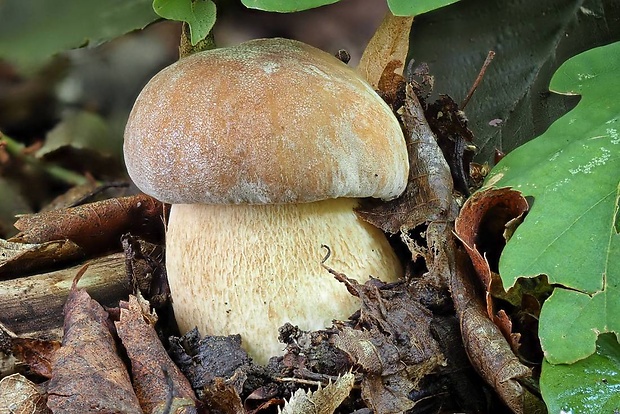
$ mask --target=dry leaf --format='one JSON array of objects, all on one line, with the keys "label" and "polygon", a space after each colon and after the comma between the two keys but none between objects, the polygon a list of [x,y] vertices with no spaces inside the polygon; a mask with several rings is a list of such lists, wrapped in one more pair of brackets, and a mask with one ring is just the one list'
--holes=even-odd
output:
[{"label": "dry leaf", "polygon": [[142,414],[138,400],[132,388],[130,377],[122,360],[118,355],[114,339],[108,325],[108,313],[83,290],[77,289],[75,281],[64,309],[65,319],[62,346],[57,352],[52,369],[52,378],[49,383],[48,392],[48,406],[54,413],[73,414],[81,414],[93,412],[136,414]]},{"label": "dry leaf", "polygon": [[12,338],[12,352],[15,357],[27,365],[32,372],[46,378],[51,378],[52,374],[52,365],[57,351],[61,345],[59,341],[49,341],[27,338]]},{"label": "dry leaf", "polygon": [[525,413],[544,412],[544,403],[521,385],[520,380],[532,377],[531,370],[520,362],[496,325],[488,318],[485,307],[472,282],[469,262],[464,252],[457,251],[456,267],[451,280],[451,286],[455,307],[461,323],[461,329],[466,350],[473,365],[484,380],[491,385],[506,405],[516,414]]},{"label": "dry leaf", "polygon": [[[171,397],[173,405],[176,400],[177,408],[184,411],[167,411],[171,414],[179,412],[195,412],[195,395],[190,384],[167,354],[153,326],[155,317],[149,311],[149,303],[140,303],[136,297],[131,295],[128,302],[120,302],[120,320],[115,323],[116,329],[131,362],[133,385],[141,406],[145,413],[154,412],[157,407],[165,403]],[[188,401],[192,403],[190,408]]]},{"label": "dry leaf", "polygon": [[452,201],[453,184],[450,170],[427,122],[422,109],[412,87],[408,84],[405,104],[402,115],[406,131],[405,136],[409,150],[409,161],[410,165],[409,180],[406,190],[399,198],[388,202],[368,202],[358,209],[358,214],[361,218],[388,233],[396,233],[400,231],[404,234],[419,225],[427,222],[452,220],[456,215]]},{"label": "dry leaf", "polygon": [[0,379],[0,413],[13,414],[49,414],[52,412],[47,408],[45,394],[41,387],[36,385],[20,374],[14,374]]},{"label": "dry leaf", "polygon": [[336,338],[334,345],[347,353],[354,362],[356,369],[364,374],[362,381],[362,396],[368,407],[378,414],[403,412],[413,407],[416,403],[409,398],[409,394],[424,377],[446,363],[437,343],[432,337],[430,329],[432,314],[417,301],[416,293],[408,290],[404,283],[388,288],[375,279],[362,285],[331,269],[327,268],[337,279],[345,284],[350,292],[362,300],[358,324],[363,330],[344,327]]},{"label": "dry leaf", "polygon": [[463,206],[460,213],[455,222],[455,231],[468,253],[471,259],[477,274],[480,278],[488,293],[500,293],[503,289],[500,284],[498,291],[492,291],[492,272],[498,272],[499,258],[505,244],[504,233],[506,226],[511,220],[526,213],[529,208],[527,200],[517,191],[507,188],[487,189],[476,193],[469,198]]},{"label": "dry leaf", "polygon": [[240,395],[242,387],[240,385],[244,383],[246,378],[244,374],[238,371],[235,375],[227,379],[217,377],[204,388],[203,393],[203,400],[211,411],[221,414],[246,414]]},{"label": "dry leaf", "polygon": [[379,82],[386,68],[390,62],[398,62],[399,70],[392,71],[402,76],[405,63],[409,48],[409,34],[413,21],[413,17],[397,17],[388,12],[364,51],[359,64],[357,70],[371,85],[375,89],[379,89]]},{"label": "dry leaf", "polygon": [[286,403],[280,412],[283,414],[332,414],[350,393],[354,384],[355,376],[350,372],[341,376],[336,382],[328,384],[324,388],[320,386],[316,391],[307,391],[299,388]]},{"label": "dry leaf", "polygon": [[0,279],[23,276],[33,272],[37,271],[66,262],[76,260],[83,257],[84,253],[80,247],[74,243],[68,240],[61,240],[39,243],[22,243],[7,241],[0,238]]},{"label": "dry leaf", "polygon": [[463,194],[468,196],[470,193],[470,164],[473,160],[475,154],[474,149],[471,145],[473,138],[473,134],[468,127],[468,121],[463,112],[459,108],[452,98],[446,95],[441,95],[437,101],[425,107],[425,115],[431,129],[437,138],[438,144],[450,168],[454,182],[455,189]]},{"label": "dry leaf", "polygon": [[10,240],[25,243],[43,243],[48,241],[70,239],[86,251],[92,253],[115,249],[120,249],[120,235],[130,232],[134,232],[142,234],[157,233],[163,229],[163,206],[159,201],[143,194],[134,196],[115,198],[69,208],[23,216],[14,224],[21,232]]},{"label": "dry leaf", "polygon": [[163,259],[164,253],[164,246],[152,244],[129,234],[122,236],[121,240],[125,256],[125,261],[128,275],[131,285],[147,299],[152,307],[158,310],[170,304],[170,290],[167,279],[167,275]]}]

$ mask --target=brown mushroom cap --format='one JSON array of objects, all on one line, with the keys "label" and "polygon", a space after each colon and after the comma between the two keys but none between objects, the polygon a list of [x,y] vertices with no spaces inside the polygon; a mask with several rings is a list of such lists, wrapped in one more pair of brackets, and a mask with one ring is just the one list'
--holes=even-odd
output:
[{"label": "brown mushroom cap", "polygon": [[229,48],[206,51],[185,58],[161,71],[147,84],[137,99],[126,126],[124,150],[128,172],[140,189],[162,201],[175,204],[202,203],[234,203],[267,204],[308,202],[341,197],[371,197],[389,199],[397,197],[405,189],[408,172],[407,152],[400,125],[388,106],[356,72],[331,55],[297,41],[282,39],[258,39]]}]

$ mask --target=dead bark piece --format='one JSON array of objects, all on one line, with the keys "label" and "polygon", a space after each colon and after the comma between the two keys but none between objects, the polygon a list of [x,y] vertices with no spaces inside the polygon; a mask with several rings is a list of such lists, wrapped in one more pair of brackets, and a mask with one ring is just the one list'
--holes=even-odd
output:
[{"label": "dead bark piece", "polygon": [[341,376],[338,380],[323,387],[320,386],[316,391],[308,391],[301,389],[297,390],[281,410],[281,414],[332,414],[350,393],[354,386],[355,376],[350,372]]},{"label": "dead bark piece", "polygon": [[[0,282],[0,302],[2,306],[0,313],[0,325],[4,326],[19,337],[30,337],[51,340],[60,340],[62,336],[63,314],[63,306],[69,296],[72,280],[82,265],[66,269]],[[107,306],[116,306],[119,300],[128,296],[130,292],[125,273],[123,254],[119,253],[92,260],[88,268],[80,280],[80,286],[89,292],[94,299]]]},{"label": "dead bark piece", "polygon": [[120,302],[120,320],[115,323],[117,332],[124,346],[131,361],[133,383],[136,394],[145,413],[151,413],[165,405],[167,400],[172,399],[171,404],[176,404],[177,411],[168,410],[170,414],[196,412],[195,395],[189,382],[183,375],[167,354],[153,326],[154,324],[153,316],[149,311],[148,302],[143,307],[136,297],[131,295],[128,302]]},{"label": "dead bark piece", "polygon": [[22,276],[54,266],[57,266],[62,263],[76,260],[82,258],[84,254],[83,250],[77,245],[69,240],[58,240],[41,243],[24,243],[12,242],[0,239],[0,281],[14,277]]},{"label": "dead bark piece", "polygon": [[520,381],[532,377],[531,370],[520,362],[498,328],[488,317],[479,292],[475,288],[471,280],[472,276],[466,253],[456,250],[456,266],[451,279],[451,286],[455,307],[460,320],[464,344],[472,364],[485,381],[492,386],[505,404],[515,413],[545,413],[544,403],[523,386]]},{"label": "dead bark piece", "polygon": [[388,202],[369,201],[356,211],[361,218],[386,232],[394,234],[400,231],[404,234],[409,230],[427,222],[453,220],[456,216],[452,197],[453,185],[450,170],[427,122],[424,113],[411,85],[407,85],[405,104],[402,111],[402,117],[406,132],[405,136],[409,150],[409,161],[410,165],[409,180],[406,190],[399,198]]},{"label": "dead bark piece", "polygon": [[180,338],[170,337],[171,355],[188,379],[194,389],[200,389],[210,384],[217,378],[227,379],[233,377],[238,370],[243,371],[250,369],[250,360],[246,352],[241,346],[241,335],[219,336],[206,336],[201,339],[199,331],[195,328]]},{"label": "dead bark piece", "polygon": [[46,397],[43,389],[20,374],[14,374],[0,379],[0,413],[21,414],[50,414],[51,412],[46,405]]},{"label": "dead bark piece", "polygon": [[161,233],[163,226],[163,205],[158,201],[144,194],[134,196],[110,199],[74,207],[36,214],[21,217],[14,225],[21,232],[10,240],[25,243],[42,243],[48,241],[70,239],[87,252],[92,253],[115,249],[120,249],[120,236],[126,232],[147,233]]},{"label": "dead bark piece", "polygon": [[366,47],[360,60],[357,70],[371,85],[375,89],[379,89],[379,83],[387,66],[392,62],[398,62],[399,69],[392,71],[402,76],[405,63],[409,48],[409,34],[413,21],[413,17],[397,17],[388,12],[377,30]]},{"label": "dead bark piece", "polygon": [[130,378],[125,366],[118,355],[114,339],[108,326],[108,313],[82,289],[77,289],[74,284],[64,308],[64,335],[61,347],[53,364],[52,375],[48,390],[48,406],[54,413],[73,414],[93,413],[126,414],[142,414],[138,400],[133,390]]}]

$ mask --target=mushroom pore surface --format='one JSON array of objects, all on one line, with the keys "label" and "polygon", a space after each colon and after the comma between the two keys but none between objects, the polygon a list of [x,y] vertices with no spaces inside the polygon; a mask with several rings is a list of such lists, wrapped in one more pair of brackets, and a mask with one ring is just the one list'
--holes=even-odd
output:
[{"label": "mushroom pore surface", "polygon": [[305,330],[322,329],[331,325],[333,319],[345,319],[359,308],[359,301],[320,264],[327,252],[321,245],[329,246],[331,253],[325,264],[363,284],[371,275],[386,281],[396,281],[402,274],[401,265],[383,234],[377,229],[357,218],[353,210],[358,200],[344,198],[311,203],[272,205],[173,205],[167,231],[167,268],[176,319],[183,333],[196,326],[203,332],[213,335],[241,333],[244,348],[258,363],[266,363],[269,357],[282,354],[285,345],[278,342],[278,328],[288,321]]}]

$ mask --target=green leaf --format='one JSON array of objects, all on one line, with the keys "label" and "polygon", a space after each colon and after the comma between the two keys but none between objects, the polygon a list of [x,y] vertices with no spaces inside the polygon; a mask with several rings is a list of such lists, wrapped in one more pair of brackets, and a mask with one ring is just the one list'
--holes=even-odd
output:
[{"label": "green leaf", "polygon": [[459,0],[387,0],[390,11],[397,16],[416,16],[457,2]]},{"label": "green leaf", "polygon": [[248,8],[272,12],[277,12],[286,13],[302,11],[338,2],[340,0],[242,0],[242,3]]},{"label": "green leaf", "polygon": [[501,187],[510,186],[535,199],[533,206],[523,223],[519,226],[506,246],[500,259],[500,273],[505,287],[513,286],[518,278],[547,274],[550,283],[558,286],[552,296],[543,304],[539,335],[546,359],[551,363],[573,363],[594,353],[597,334],[607,332],[620,332],[620,247],[620,236],[616,230],[620,179],[620,84],[620,42],[590,50],[566,61],[558,70],[551,81],[551,90],[569,94],[583,94],[576,108],[555,122],[544,134],[511,152],[491,172],[486,184]]},{"label": "green leaf", "polygon": [[489,51],[494,50],[496,54],[475,93],[465,109],[469,124],[475,136],[475,144],[480,150],[476,157],[481,162],[492,160],[496,148],[507,152],[541,134],[558,118],[574,107],[577,97],[548,93],[549,80],[561,63],[575,54],[594,47],[620,40],[620,8],[617,0],[530,0],[515,2],[500,0],[469,0],[459,2],[421,15],[415,18],[412,28],[410,55],[417,63],[427,62],[434,79],[434,92],[451,95],[457,102],[462,102],[472,85]]},{"label": "green leaf", "polygon": [[596,346],[596,353],[585,359],[570,365],[554,365],[547,362],[543,363],[540,382],[542,394],[550,413],[612,413],[620,411],[620,394],[618,390],[620,386],[620,346],[614,336],[606,334],[600,336]]},{"label": "green leaf", "polygon": [[85,45],[96,45],[136,29],[142,28],[158,18],[152,9],[150,0],[66,0],[44,1],[0,0],[0,15],[2,19],[0,26],[0,57],[23,68],[31,68],[41,64],[47,58],[59,52]]},{"label": "green leaf", "polygon": [[166,19],[178,21],[187,22],[190,28],[191,42],[194,46],[200,41],[206,38],[206,37],[214,25],[216,20],[216,5],[210,0],[153,0],[153,8],[157,14]]}]

